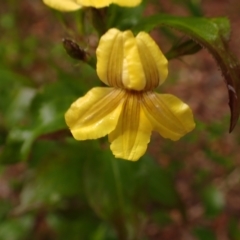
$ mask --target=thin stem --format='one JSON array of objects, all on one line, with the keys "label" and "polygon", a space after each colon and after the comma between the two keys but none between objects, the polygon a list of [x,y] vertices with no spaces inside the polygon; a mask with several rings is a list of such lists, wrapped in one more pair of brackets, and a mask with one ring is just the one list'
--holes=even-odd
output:
[{"label": "thin stem", "polygon": [[116,230],[118,235],[118,239],[121,240],[126,240],[128,239],[128,235],[126,230],[124,218],[124,204],[123,191],[120,174],[118,165],[117,160],[112,158],[111,161],[113,172],[116,188],[118,201],[119,207],[119,211],[116,212],[120,214],[115,218],[114,222]]},{"label": "thin stem", "polygon": [[123,192],[122,188],[121,179],[118,166],[117,161],[117,160],[112,158],[111,160],[112,170],[113,168],[113,173],[115,181],[116,188],[117,192],[118,202],[119,200],[119,206],[121,210],[121,212],[123,212],[124,206],[123,196]]}]

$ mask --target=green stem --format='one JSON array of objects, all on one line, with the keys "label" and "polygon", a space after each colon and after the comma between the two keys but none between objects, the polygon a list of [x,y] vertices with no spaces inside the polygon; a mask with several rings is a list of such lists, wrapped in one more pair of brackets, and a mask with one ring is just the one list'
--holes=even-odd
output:
[{"label": "green stem", "polygon": [[115,181],[116,188],[117,194],[119,205],[121,211],[122,213],[124,208],[123,193],[122,188],[121,179],[118,166],[117,162],[118,160],[112,158],[111,161],[113,172],[114,177]]},{"label": "green stem", "polygon": [[94,27],[97,32],[100,38],[100,36],[101,36],[107,31],[106,26],[106,8],[99,9],[91,8],[90,8],[91,14],[91,18],[93,27]]},{"label": "green stem", "polygon": [[118,164],[117,162],[118,160],[112,158],[111,161],[116,188],[118,202],[119,206],[119,210],[117,211],[118,215],[113,222],[114,222],[115,227],[118,235],[118,239],[121,240],[126,240],[128,239],[128,235],[126,230],[124,216],[124,204],[123,191],[120,174]]}]

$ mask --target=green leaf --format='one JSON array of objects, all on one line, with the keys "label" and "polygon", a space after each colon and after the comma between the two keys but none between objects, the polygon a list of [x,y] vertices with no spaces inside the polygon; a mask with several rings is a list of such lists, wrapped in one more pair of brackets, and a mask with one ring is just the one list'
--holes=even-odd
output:
[{"label": "green leaf", "polygon": [[[96,72],[86,64],[83,64],[81,70],[81,76],[80,80],[73,79],[69,78],[69,74],[65,74],[61,71],[59,71],[58,81],[46,85],[37,91],[35,89],[28,87],[24,87],[25,83],[25,79],[18,78],[14,82],[12,78],[16,75],[3,71],[4,81],[0,81],[0,93],[2,93],[3,101],[2,107],[0,101],[0,110],[4,113],[4,125],[8,126],[10,130],[7,136],[0,140],[5,142],[4,150],[0,152],[0,162],[5,164],[14,163],[23,160],[27,160],[33,143],[37,139],[40,137],[66,130],[66,133],[70,134],[65,123],[64,116],[65,113],[73,101],[85,93],[87,89],[93,85],[91,81],[96,79]],[[12,84],[12,88],[8,88],[8,84]],[[5,132],[5,128],[1,131]]]},{"label": "green leaf", "polygon": [[221,69],[224,76],[228,91],[229,97],[229,104],[231,112],[230,128],[230,132],[233,130],[238,120],[240,112],[240,67],[239,63],[234,56],[230,53],[227,45],[227,41],[229,40],[230,31],[230,27],[229,22],[227,18],[218,18],[212,19],[192,17],[179,17],[159,14],[145,18],[136,26],[132,29],[136,32],[138,32],[142,30],[149,31],[156,27],[163,26],[173,28],[180,31],[195,41],[202,46],[208,49],[208,50],[213,56]]},{"label": "green leaf", "polygon": [[43,204],[47,205],[54,206],[61,202],[64,197],[81,197],[81,203],[84,199],[83,188],[83,167],[87,157],[84,150],[89,149],[90,154],[96,154],[91,142],[78,142],[73,139],[71,139],[61,142],[44,140],[38,141],[33,145],[30,164],[32,173],[33,171],[35,173],[30,176],[21,193],[21,203],[19,208],[24,210],[36,206]]},{"label": "green leaf", "polygon": [[231,27],[228,18],[218,17],[220,18],[214,18],[208,19],[212,22],[216,24],[217,24],[218,29],[219,33],[223,40],[227,42],[228,41],[230,40]]},{"label": "green leaf", "polygon": [[139,22],[142,18],[146,3],[143,3],[133,8],[121,7],[117,5],[113,4],[110,5],[108,9],[107,16],[108,14],[107,23],[107,29],[115,27],[116,28],[123,30],[129,29],[139,23]]},{"label": "green leaf", "polygon": [[127,239],[131,231],[132,236],[137,236],[139,227],[143,224],[142,208],[149,199],[147,191],[143,193],[143,189],[146,189],[146,180],[149,173],[145,167],[146,165],[146,161],[131,162],[120,159],[115,159],[110,151],[104,151],[99,148],[99,153],[95,151],[95,154],[86,161],[84,175],[84,183],[87,197],[90,204],[95,213],[102,218],[111,222],[114,226],[119,236],[122,236],[122,239]]},{"label": "green leaf", "polygon": [[33,143],[39,136],[50,133],[58,131],[67,128],[64,119],[64,114],[68,107],[72,101],[72,98],[63,97],[62,99],[57,99],[49,100],[49,102],[41,102],[41,106],[37,109],[37,113],[32,119],[32,123],[28,125],[23,127],[17,126],[10,130],[6,142],[6,147],[4,148],[0,158],[1,163],[10,163],[21,160],[26,160],[28,156],[30,150]]},{"label": "green leaf", "polygon": [[86,161],[84,178],[84,182],[87,196],[92,207],[99,217],[112,222],[117,230],[126,234],[124,239],[128,239],[126,237],[129,233],[129,229],[131,229],[137,237],[138,227],[142,226],[145,220],[143,211],[145,206],[152,203],[168,207],[179,207],[179,201],[178,197],[171,174],[165,169],[160,168],[150,157],[146,156],[142,157],[138,162],[132,162],[114,158],[110,152],[101,150],[98,155],[95,151],[95,156]]},{"label": "green leaf", "polygon": [[18,162],[18,161],[26,159],[27,155],[29,152],[31,145],[37,136],[38,135],[36,131],[25,129],[17,128],[13,128],[9,133],[4,146],[3,150],[0,155],[0,162],[4,164],[9,164]]},{"label": "green leaf", "polygon": [[[106,152],[101,152],[99,148],[99,152],[95,151],[95,157],[94,155],[87,161],[85,165],[84,178],[84,183],[86,191],[87,196],[90,204],[96,213],[100,216],[105,219],[110,219],[114,216],[114,212],[121,208],[123,205],[122,184],[121,179],[115,178],[113,170],[113,161],[119,161],[114,159],[110,154],[106,154]],[[117,166],[119,164],[116,162]]]},{"label": "green leaf", "polygon": [[[7,111],[9,114],[9,104],[11,108],[13,103],[15,100],[15,107],[18,102],[17,98],[21,97],[21,104],[20,108],[26,106],[27,102],[23,98],[23,93],[24,91],[28,91],[27,93],[27,97],[32,97],[33,92],[33,88],[30,88],[31,84],[32,84],[30,80],[19,74],[17,74],[12,71],[6,67],[5,69],[3,65],[0,68],[0,74],[1,78],[0,83],[0,94],[1,98],[0,105],[0,111],[4,113],[4,118]],[[24,87],[27,86],[29,87]]]},{"label": "green leaf", "polygon": [[189,40],[181,41],[181,40],[172,46],[172,47],[165,55],[168,60],[176,58],[187,55],[190,55],[195,53],[202,49],[202,47],[198,44],[192,40],[190,38]]},{"label": "green leaf", "polygon": [[26,87],[21,87],[23,88],[18,88],[14,94],[13,98],[12,96],[12,101],[9,103],[5,118],[6,124],[10,127],[16,126],[17,124],[21,123],[22,120],[23,124],[22,122],[23,125],[26,118],[26,114],[31,104],[31,102],[36,93],[36,90],[32,88]]}]

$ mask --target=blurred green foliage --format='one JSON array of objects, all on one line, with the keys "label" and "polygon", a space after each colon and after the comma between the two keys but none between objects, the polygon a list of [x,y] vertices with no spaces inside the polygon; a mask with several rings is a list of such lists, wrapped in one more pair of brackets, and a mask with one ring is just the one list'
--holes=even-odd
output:
[{"label": "blurred green foliage", "polygon": [[[197,122],[197,129],[178,142],[161,139],[161,144],[152,142],[150,151],[137,162],[130,162],[113,158],[106,140],[78,142],[73,139],[64,123],[64,114],[72,102],[93,86],[102,84],[98,80],[93,66],[70,59],[61,44],[61,37],[67,34],[78,39],[80,43],[86,44],[90,35],[83,39],[81,34],[91,33],[90,27],[79,24],[79,20],[84,19],[83,13],[60,14],[48,9],[40,3],[25,0],[20,3],[14,0],[1,4],[0,17],[1,40],[0,45],[0,170],[0,240],[7,240],[116,240],[114,239],[131,240],[159,239],[160,234],[164,232],[165,228],[170,228],[173,232],[180,227],[199,240],[216,239],[216,230],[209,222],[217,221],[219,217],[226,215],[228,207],[226,198],[227,190],[221,185],[231,179],[239,165],[234,161],[238,151],[230,153],[211,147],[216,143],[220,145],[226,131],[227,119],[221,119],[221,123]],[[106,28],[115,27],[122,29],[138,27],[147,3],[145,0],[144,4],[132,10],[111,6],[105,13]],[[239,213],[230,212],[227,216],[229,224],[224,225],[229,238],[235,240],[240,239]],[[196,43],[189,40],[183,44],[176,44],[170,52],[175,58],[183,55],[196,53],[200,49]],[[173,1],[174,4],[181,4],[194,16],[203,16],[200,1]],[[200,210],[200,214],[192,217],[191,212],[195,205]],[[187,190],[181,191],[190,186],[191,203],[186,200]],[[94,33],[96,37],[104,31],[102,24]],[[239,144],[239,128],[232,140]],[[178,239],[181,230],[176,230],[177,237],[171,239]],[[80,31],[72,34],[72,28],[76,28]],[[226,32],[221,32],[221,37],[226,39]]]}]

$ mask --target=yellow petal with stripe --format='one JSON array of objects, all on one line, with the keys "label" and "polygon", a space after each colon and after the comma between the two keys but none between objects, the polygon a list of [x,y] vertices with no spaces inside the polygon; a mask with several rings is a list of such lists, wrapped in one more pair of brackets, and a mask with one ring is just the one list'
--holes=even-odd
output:
[{"label": "yellow petal with stripe", "polygon": [[109,134],[109,140],[111,143],[110,147],[112,151],[116,158],[120,158],[128,160],[135,161],[139,159],[146,151],[148,143],[149,143],[152,129],[152,127],[149,121],[146,117],[144,112],[141,106],[141,94],[128,94],[127,98],[124,103],[123,110],[118,122],[117,126],[115,130]]},{"label": "yellow petal with stripe", "polygon": [[68,110],[65,115],[65,120],[71,131],[75,139],[79,140],[94,139],[102,137],[113,131],[116,128],[119,117],[121,113],[124,99],[125,92],[120,90],[116,90],[111,88],[104,88],[99,87],[91,89],[85,96],[80,98],[73,103]]},{"label": "yellow petal with stripe", "polygon": [[77,3],[77,1],[73,0],[43,0],[44,4],[45,4],[50,7],[60,11],[74,11],[80,9],[82,7],[81,4]]},{"label": "yellow petal with stripe", "polygon": [[123,34],[124,47],[123,66],[122,81],[126,89],[127,88],[128,89],[140,91],[144,89],[146,84],[146,79],[144,70],[139,53],[139,49],[138,48],[136,39],[131,31],[124,31]]},{"label": "yellow petal with stripe", "polygon": [[140,4],[141,0],[130,0],[132,1],[126,0],[43,0],[44,3],[50,7],[60,11],[74,11],[79,9],[82,7],[91,7],[100,8],[109,6],[112,3],[119,4],[117,5],[128,7],[133,7],[139,4]]},{"label": "yellow petal with stripe", "polygon": [[89,6],[93,7],[98,8],[106,7],[113,3],[117,4],[121,6],[130,7],[136,6],[136,5],[140,4],[141,0],[77,0],[75,1],[84,6]]},{"label": "yellow petal with stripe", "polygon": [[168,61],[158,46],[155,42],[150,36],[150,35],[145,32],[140,32],[136,37],[136,39],[142,63],[147,81],[147,85],[145,89],[146,90],[152,90],[164,82],[168,74]]},{"label": "yellow petal with stripe", "polygon": [[76,0],[76,2],[77,2],[83,6],[90,7],[100,8],[109,6],[112,2],[112,0]]},{"label": "yellow petal with stripe", "polygon": [[141,0],[113,0],[112,2],[121,6],[128,7],[133,7],[139,5],[141,2]]},{"label": "yellow petal with stripe", "polygon": [[172,140],[177,140],[193,129],[195,125],[192,112],[188,105],[184,103],[176,97],[170,94],[159,94],[152,92],[148,92],[143,94],[143,108],[145,113],[147,117],[151,123],[154,130],[158,131],[163,137],[168,138]]},{"label": "yellow petal with stripe", "polygon": [[97,55],[97,72],[100,79],[102,81],[106,84],[111,86],[118,87],[123,87],[122,80],[122,76],[123,54],[123,33],[117,29],[112,28],[114,29],[111,29],[101,37],[96,53]]}]

